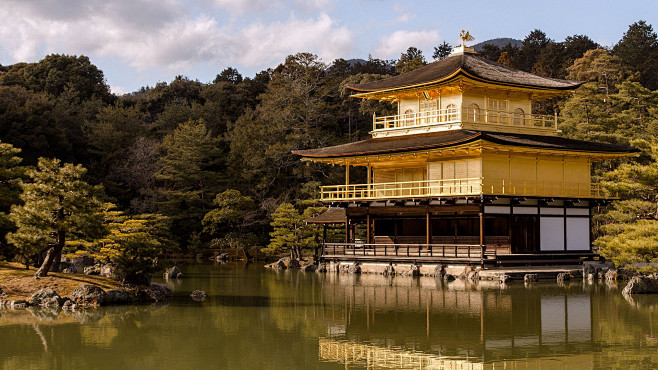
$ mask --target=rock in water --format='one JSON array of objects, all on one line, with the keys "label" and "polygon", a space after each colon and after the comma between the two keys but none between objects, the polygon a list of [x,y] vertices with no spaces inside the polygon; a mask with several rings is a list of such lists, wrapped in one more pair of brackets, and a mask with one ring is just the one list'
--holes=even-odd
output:
[{"label": "rock in water", "polygon": [[194,290],[190,295],[193,300],[198,301],[204,301],[208,296],[206,292],[204,291],[198,290]]},{"label": "rock in water", "polygon": [[326,263],[322,262],[320,263],[319,263],[317,268],[316,271],[316,272],[321,273],[326,273],[327,271],[327,267]]},{"label": "rock in water", "polygon": [[535,274],[528,274],[524,275],[524,281],[525,283],[536,282],[539,280],[537,275]]},{"label": "rock in water", "polygon": [[414,264],[415,265],[411,265],[409,269],[407,271],[403,271],[402,274],[404,276],[420,276],[420,268],[419,266]]},{"label": "rock in water", "polygon": [[311,263],[311,264],[304,265],[302,268],[302,271],[307,272],[313,272],[317,270],[318,266],[315,266],[317,265]]},{"label": "rock in water", "polygon": [[499,276],[499,283],[501,284],[505,284],[511,281],[511,280],[510,276],[504,274]]},{"label": "rock in water", "polygon": [[596,272],[596,267],[595,267],[591,264],[584,264],[583,267],[583,276],[587,276],[590,274],[595,274]]},{"label": "rock in water", "polygon": [[360,274],[361,272],[361,268],[358,264],[354,263],[355,264],[350,264],[347,268],[347,272],[351,274]]},{"label": "rock in water", "polygon": [[619,279],[619,275],[617,269],[610,269],[605,273],[605,277],[606,281],[616,281]]},{"label": "rock in water", "polygon": [[30,305],[34,306],[49,307],[58,307],[63,303],[63,299],[51,288],[46,288],[40,290],[36,292],[30,297],[28,301]]},{"label": "rock in water", "polygon": [[658,293],[658,275],[650,275],[648,276],[637,276],[632,278],[621,293],[626,295],[631,294],[653,294]]},{"label": "rock in water", "polygon": [[163,284],[152,283],[150,286],[151,297],[157,302],[164,302],[168,301],[168,300],[171,295],[171,289],[167,285]]},{"label": "rock in water", "polygon": [[385,276],[390,276],[395,275],[395,271],[394,267],[390,264],[389,265],[385,267],[384,271],[381,273]]},{"label": "rock in water", "polygon": [[454,275],[450,274],[445,274],[443,277],[443,281],[446,282],[448,282],[456,280],[456,277]]},{"label": "rock in water", "polygon": [[78,305],[87,306],[95,306],[102,305],[107,303],[107,293],[102,289],[96,286],[86,284],[80,286],[73,290],[71,294],[70,299]]},{"label": "rock in water", "polygon": [[557,276],[557,282],[560,283],[565,283],[563,282],[568,281],[571,279],[571,275],[568,273],[559,273]]},{"label": "rock in water", "polygon": [[299,269],[301,266],[299,261],[295,259],[291,259],[288,264],[287,268],[290,269]]},{"label": "rock in water", "polygon": [[443,264],[440,264],[436,266],[434,270],[434,275],[435,277],[439,277],[441,278],[446,274],[445,267]]},{"label": "rock in water", "polygon": [[126,290],[120,289],[114,289],[116,290],[111,290],[107,291],[107,303],[110,304],[123,304],[129,302],[130,298],[128,293]]},{"label": "rock in water", "polygon": [[14,309],[23,309],[27,308],[28,304],[29,303],[25,300],[21,299],[17,300],[15,300],[11,301],[11,308]]},{"label": "rock in water", "polygon": [[282,270],[287,268],[285,264],[282,260],[279,260],[271,266],[273,269],[278,270]]},{"label": "rock in water", "polygon": [[183,276],[182,272],[180,270],[177,266],[174,266],[166,270],[166,272],[164,274],[164,278],[167,279],[178,278],[182,278]]}]

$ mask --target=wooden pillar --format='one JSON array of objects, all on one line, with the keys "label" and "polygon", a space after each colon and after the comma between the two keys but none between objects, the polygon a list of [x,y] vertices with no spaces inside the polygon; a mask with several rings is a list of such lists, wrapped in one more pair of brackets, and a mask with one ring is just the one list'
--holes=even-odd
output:
[{"label": "wooden pillar", "polygon": [[346,164],[345,180],[345,184],[348,185],[350,184],[350,166],[348,161]]},{"label": "wooden pillar", "polygon": [[371,217],[369,213],[367,213],[366,218],[366,236],[367,236],[366,240],[366,244],[371,244]]},{"label": "wooden pillar", "polygon": [[431,244],[431,213],[428,206],[426,213],[426,244]]},{"label": "wooden pillar", "polygon": [[367,189],[368,193],[367,196],[370,197],[372,196],[371,192],[372,174],[372,168],[370,164],[371,163],[368,163],[367,168],[367,183],[368,185]]},{"label": "wooden pillar", "polygon": [[484,236],[484,210],[482,205],[479,214],[480,230],[479,235],[480,233],[480,239],[481,259],[481,263],[484,267],[485,251]]}]

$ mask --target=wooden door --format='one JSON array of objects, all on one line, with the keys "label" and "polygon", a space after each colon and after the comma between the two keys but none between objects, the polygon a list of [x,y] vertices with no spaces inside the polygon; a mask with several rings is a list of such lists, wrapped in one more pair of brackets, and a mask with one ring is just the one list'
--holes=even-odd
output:
[{"label": "wooden door", "polygon": [[510,227],[511,235],[511,245],[513,253],[533,253],[539,251],[539,216],[515,215],[512,218],[512,222]]}]

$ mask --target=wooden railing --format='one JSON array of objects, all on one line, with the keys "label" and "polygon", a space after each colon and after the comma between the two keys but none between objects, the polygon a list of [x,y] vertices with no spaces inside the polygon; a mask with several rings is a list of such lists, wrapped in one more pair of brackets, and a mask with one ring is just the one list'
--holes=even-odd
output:
[{"label": "wooden railing", "polygon": [[558,182],[536,181],[521,181],[511,182],[503,180],[494,184],[489,183],[483,186],[483,193],[490,195],[508,195],[533,196],[579,197],[605,198],[609,195],[603,191],[599,183],[570,183]]},{"label": "wooden railing", "polygon": [[557,130],[557,116],[520,113],[504,111],[468,108],[466,107],[460,107],[405,114],[379,117],[373,116],[373,131],[387,130],[457,123],[483,123],[539,129],[548,129]]},{"label": "wooden railing", "polygon": [[367,199],[387,199],[419,197],[480,194],[482,190],[482,178],[468,178],[464,179],[426,180],[416,181],[381,183],[346,185],[321,186],[321,200],[325,201],[336,200]]},{"label": "wooden railing", "polygon": [[321,186],[321,201],[375,200],[419,198],[485,194],[489,195],[541,196],[607,198],[607,194],[603,192],[599,184],[570,183],[538,181],[519,181],[513,182],[502,180],[493,182],[489,181],[483,182],[483,178],[467,178],[461,179],[426,180],[401,182]]},{"label": "wooden railing", "polygon": [[322,256],[357,256],[380,257],[423,257],[451,259],[462,259],[481,260],[489,256],[497,257],[498,251],[497,246],[486,246],[467,244],[378,244],[356,243],[325,243],[322,250]]}]

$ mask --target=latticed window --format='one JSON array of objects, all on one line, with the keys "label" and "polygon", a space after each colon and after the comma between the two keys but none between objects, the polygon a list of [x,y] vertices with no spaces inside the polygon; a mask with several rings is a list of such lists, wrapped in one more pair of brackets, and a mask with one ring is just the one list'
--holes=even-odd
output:
[{"label": "latticed window", "polygon": [[438,108],[438,100],[424,100],[420,102],[419,107],[421,114],[421,120],[420,124],[424,124],[433,123],[437,122],[437,118],[436,111]]},{"label": "latticed window", "polygon": [[518,126],[525,125],[525,116],[524,112],[521,108],[517,108],[513,113],[513,124]]},{"label": "latticed window", "polygon": [[507,110],[507,100],[502,100],[488,99],[488,122],[495,123],[507,123],[507,117],[508,119]]},{"label": "latticed window", "polygon": [[481,121],[480,114],[480,106],[474,103],[469,106],[466,112],[466,120],[469,121],[473,122],[477,122]]},{"label": "latticed window", "polygon": [[455,121],[458,119],[458,115],[457,106],[454,104],[450,104],[446,107],[447,119],[449,121]]}]

